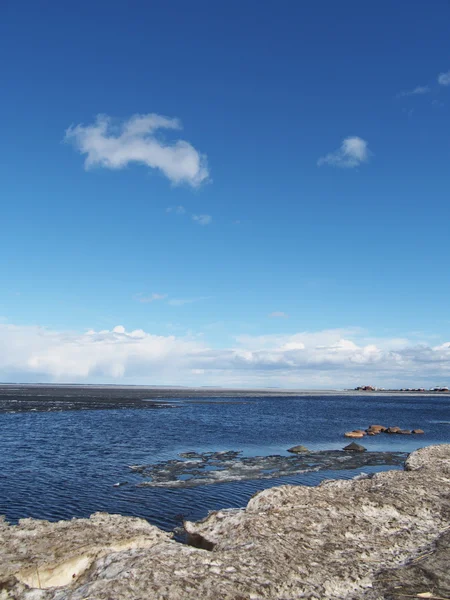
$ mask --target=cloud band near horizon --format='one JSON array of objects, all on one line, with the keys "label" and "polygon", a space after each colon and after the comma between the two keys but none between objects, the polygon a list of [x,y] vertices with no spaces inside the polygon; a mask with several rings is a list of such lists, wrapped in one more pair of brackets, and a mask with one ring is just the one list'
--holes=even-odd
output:
[{"label": "cloud band near horizon", "polygon": [[407,339],[384,338],[370,339],[357,329],[338,329],[315,332],[304,332],[288,335],[242,336],[235,338],[231,347],[217,348],[207,343],[202,335],[176,336],[155,335],[140,329],[128,331],[121,325],[109,330],[83,332],[56,331],[36,326],[18,326],[0,323],[0,380],[6,382],[113,383],[128,383],[155,385],[206,385],[255,387],[266,386],[320,388],[352,387],[358,384],[371,384],[387,387],[415,387],[449,383],[450,363],[450,342],[433,346],[424,343],[416,344]]}]

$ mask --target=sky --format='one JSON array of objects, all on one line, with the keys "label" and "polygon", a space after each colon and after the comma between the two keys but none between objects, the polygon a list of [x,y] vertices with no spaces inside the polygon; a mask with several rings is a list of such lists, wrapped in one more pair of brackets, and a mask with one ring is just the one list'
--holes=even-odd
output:
[{"label": "sky", "polygon": [[206,0],[59,2],[52,0],[3,0],[0,9],[1,95],[0,193],[1,207],[0,266],[0,381],[304,388],[339,388],[367,384],[388,387],[450,385],[449,241],[450,213],[450,4],[447,0],[398,2],[348,0],[211,2]]}]

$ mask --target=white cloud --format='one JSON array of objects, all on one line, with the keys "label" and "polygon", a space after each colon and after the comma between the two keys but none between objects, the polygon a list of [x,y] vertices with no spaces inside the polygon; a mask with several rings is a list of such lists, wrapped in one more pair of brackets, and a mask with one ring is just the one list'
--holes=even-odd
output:
[{"label": "white cloud", "polygon": [[173,213],[179,215],[185,214],[186,213],[186,209],[183,206],[179,205],[180,206],[172,207],[168,207],[166,210],[167,213]]},{"label": "white cloud", "polygon": [[212,221],[212,216],[204,214],[201,215],[194,215],[193,214],[192,219],[200,225],[207,225],[211,223]]},{"label": "white cloud", "polygon": [[290,335],[247,336],[238,338],[232,348],[216,348],[210,346],[199,336],[157,336],[140,329],[128,331],[121,324],[110,330],[81,332],[54,331],[40,327],[31,327],[0,324],[0,381],[106,382],[123,383],[262,386],[277,385],[284,387],[353,387],[364,382],[382,386],[429,386],[438,383],[450,383],[450,342],[434,345],[413,343],[405,339],[366,338],[362,331],[356,328],[297,333]]},{"label": "white cloud", "polygon": [[428,86],[418,86],[412,90],[400,92],[397,96],[398,97],[407,97],[417,95],[423,95],[427,94],[431,92],[431,88]]},{"label": "white cloud", "polygon": [[285,312],[279,311],[275,311],[271,313],[270,312],[269,317],[274,318],[288,318],[288,316]]},{"label": "white cloud", "polygon": [[186,183],[196,187],[206,180],[209,176],[206,156],[199,153],[188,141],[178,140],[172,143],[167,142],[157,136],[159,130],[180,130],[181,125],[179,120],[154,114],[135,115],[117,126],[108,115],[98,115],[94,123],[86,126],[81,124],[69,127],[65,135],[65,140],[72,143],[79,152],[86,155],[85,164],[86,169],[98,166],[110,169],[121,169],[134,162],[143,164],[153,169],[159,170],[174,184]]},{"label": "white cloud", "polygon": [[339,149],[322,157],[318,161],[318,167],[326,164],[343,168],[353,168],[359,166],[360,164],[368,161],[371,154],[369,150],[367,141],[357,136],[352,136],[344,139]]},{"label": "white cloud", "polygon": [[446,72],[440,73],[438,77],[438,83],[443,86],[450,86],[450,71],[448,71]]},{"label": "white cloud", "polygon": [[166,294],[153,293],[148,295],[145,295],[141,293],[134,295],[134,298],[138,301],[142,303],[149,303],[167,298],[168,295]]}]

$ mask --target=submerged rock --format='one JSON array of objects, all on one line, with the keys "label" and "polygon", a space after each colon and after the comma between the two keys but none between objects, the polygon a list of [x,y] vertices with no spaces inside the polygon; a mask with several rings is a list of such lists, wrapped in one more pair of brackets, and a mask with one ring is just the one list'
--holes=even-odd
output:
[{"label": "submerged rock", "polygon": [[326,470],[331,471],[345,470],[380,465],[401,465],[406,457],[406,453],[394,452],[371,452],[365,455],[360,453],[345,453],[336,450],[311,452],[307,451],[291,452],[292,456],[271,455],[267,456],[243,457],[236,451],[196,453],[192,452],[179,454],[185,459],[173,459],[143,467],[138,473],[145,480],[138,486],[182,488],[213,484],[217,483],[276,478]]},{"label": "submerged rock", "polygon": [[[112,515],[95,515],[91,518],[55,523],[25,519],[15,527],[0,521],[0,599],[17,600],[149,600],[235,600],[239,599],[294,600],[305,598],[328,600],[376,600],[432,590],[448,597],[448,545],[437,540],[450,526],[449,496],[450,490],[450,444],[425,448],[413,453],[406,461],[406,470],[382,472],[364,479],[328,481],[317,487],[287,485],[264,490],[253,497],[245,509],[214,512],[198,523],[185,522],[185,528],[201,548],[184,545],[174,541],[168,534],[142,520]],[[400,583],[400,592],[389,580],[418,557],[428,555],[437,559],[427,561],[425,570],[411,568]]]}]

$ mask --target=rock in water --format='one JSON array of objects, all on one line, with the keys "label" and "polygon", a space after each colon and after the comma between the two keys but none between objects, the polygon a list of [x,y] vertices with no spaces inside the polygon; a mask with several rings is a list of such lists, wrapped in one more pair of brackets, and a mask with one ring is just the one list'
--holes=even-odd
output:
[{"label": "rock in water", "polygon": [[346,432],[344,435],[344,437],[348,438],[352,438],[359,439],[364,437],[365,433],[364,433],[360,431],[349,431],[351,432]]},{"label": "rock in water", "polygon": [[343,448],[344,451],[358,452],[362,452],[366,451],[366,448],[365,447],[354,442]]},{"label": "rock in water", "polygon": [[288,449],[288,452],[295,453],[302,453],[309,452],[308,448],[302,445],[298,445]]},{"label": "rock in water", "polygon": [[373,424],[369,426],[367,431],[372,431],[377,433],[386,431],[387,428],[385,426],[377,425],[373,425]]},{"label": "rock in water", "polygon": [[389,427],[386,429],[386,433],[391,434],[398,433],[400,430],[400,428],[396,426],[394,427]]},{"label": "rock in water", "polygon": [[421,429],[414,429],[413,431],[412,429],[412,434],[424,434],[424,431]]}]

